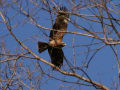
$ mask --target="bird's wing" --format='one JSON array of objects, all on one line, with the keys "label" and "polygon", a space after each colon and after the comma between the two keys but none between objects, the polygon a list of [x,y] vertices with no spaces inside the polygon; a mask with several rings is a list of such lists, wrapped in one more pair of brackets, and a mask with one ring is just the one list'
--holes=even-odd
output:
[{"label": "bird's wing", "polygon": [[59,67],[60,68],[63,64],[63,60],[64,54],[62,48],[56,48],[58,47],[54,48],[49,48],[48,51],[51,58],[52,65],[53,63],[54,65]]},{"label": "bird's wing", "polygon": [[62,41],[64,35],[66,30],[67,30],[67,22],[64,21],[66,20],[64,16],[59,16],[58,18],[57,16],[55,23],[52,28],[55,30],[51,30],[49,38],[50,37],[49,41],[50,39],[50,41],[53,40],[58,41],[56,40],[61,41]]}]

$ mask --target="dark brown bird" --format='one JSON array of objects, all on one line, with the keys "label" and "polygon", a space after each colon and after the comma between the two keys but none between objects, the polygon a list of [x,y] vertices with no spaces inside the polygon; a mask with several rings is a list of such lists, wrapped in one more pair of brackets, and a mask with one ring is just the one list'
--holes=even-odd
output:
[{"label": "dark brown bird", "polygon": [[66,29],[67,31],[67,26],[68,22],[69,14],[65,13],[68,11],[66,7],[61,7],[60,9],[60,13],[59,11],[58,14],[56,18],[55,23],[52,28],[54,30],[51,30],[49,38],[49,43],[43,42],[38,42],[38,48],[40,53],[47,49],[48,49],[49,55],[50,55],[52,64],[53,64],[59,67],[60,68],[63,64],[63,60],[64,54],[62,48],[63,47],[66,45],[63,41],[62,43],[63,37],[64,36]]}]

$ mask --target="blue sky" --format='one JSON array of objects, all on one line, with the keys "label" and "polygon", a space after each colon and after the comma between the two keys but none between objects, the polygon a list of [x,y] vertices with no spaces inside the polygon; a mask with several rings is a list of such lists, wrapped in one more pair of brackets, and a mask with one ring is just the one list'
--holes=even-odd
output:
[{"label": "blue sky", "polygon": [[[99,82],[105,85],[110,88],[114,86],[114,82],[118,83],[118,69],[114,54],[110,47],[111,46],[106,46],[100,50],[99,50],[95,56],[91,61],[87,70],[85,69],[87,68],[83,67],[83,63],[87,63],[95,51],[90,51],[88,55],[87,51],[88,53],[88,49],[93,50],[100,47],[104,45],[103,43],[91,46],[86,47],[82,45],[92,44],[90,43],[100,42],[100,41],[89,37],[67,33],[64,37],[63,41],[67,44],[63,49],[65,56],[71,65],[74,65],[74,61],[76,61],[76,65],[82,67],[87,73],[91,78],[94,81]],[[48,37],[47,37],[42,33],[44,32],[48,35],[49,35],[49,31],[44,30],[33,25],[27,17],[16,11],[17,9],[15,4],[14,6],[13,4],[14,8],[9,7],[5,9],[9,18],[14,18],[12,19],[11,20],[11,25],[15,26],[17,23],[17,27],[13,29],[13,31],[17,38],[21,41],[34,52],[39,56],[46,60],[50,62],[50,58],[47,51],[44,52],[40,54],[38,53],[37,44],[38,41],[48,41]],[[39,68],[36,68],[35,65],[38,61],[34,59],[27,59],[29,58],[23,60],[21,59],[17,62],[23,62],[25,68],[29,67],[29,68],[31,72],[35,71],[33,75],[33,78],[41,77],[41,90],[95,90],[95,88],[93,87],[89,87],[81,85],[62,82],[53,78],[49,78],[47,75],[40,76]],[[45,27],[50,28],[52,27],[50,16],[47,12],[42,10],[38,7],[37,9],[31,10],[35,7],[29,2],[28,7],[29,5],[29,8],[25,8],[27,7],[25,3],[22,4],[22,7],[27,11],[31,11],[30,15],[36,19],[37,23]],[[6,28],[4,24],[0,23],[1,31],[0,29],[0,41],[4,41],[6,49],[12,54],[18,53],[22,52],[21,46],[17,43],[9,33]],[[80,25],[86,27],[92,31],[98,32],[102,32],[102,29],[100,24],[95,23],[88,21],[76,16],[69,16]],[[47,73],[54,76],[54,77],[69,81],[83,81],[76,79],[76,78],[63,75],[56,71],[52,71],[51,67],[39,61],[40,64],[46,73]],[[77,32],[85,32],[80,29],[77,28],[69,22],[68,25],[68,31]],[[70,3],[65,3],[68,1],[66,0],[60,0],[57,2],[61,5],[65,5],[71,12],[71,8],[69,4]],[[77,13],[84,14],[91,14],[91,13],[88,9],[86,10],[82,9],[84,10],[77,11]],[[68,71],[67,65],[65,61],[64,62],[63,67],[60,69]],[[77,73],[86,77],[80,70],[76,70]],[[26,80],[25,83],[29,85],[29,81]],[[8,35],[3,38],[1,38],[1,36],[7,35],[6,34]],[[79,46],[73,48],[72,45],[74,45]],[[55,20],[55,15],[53,15],[53,19]],[[4,67],[1,63],[0,65],[3,66],[0,68],[4,68]],[[25,77],[28,75],[24,72]],[[28,89],[24,87],[24,90],[28,90]],[[100,36],[103,37],[102,33]],[[25,78],[21,76],[20,76],[21,78]],[[64,87],[65,88],[60,88],[60,87]],[[1,16],[0,19],[1,21]],[[20,69],[23,70],[25,69]]]}]

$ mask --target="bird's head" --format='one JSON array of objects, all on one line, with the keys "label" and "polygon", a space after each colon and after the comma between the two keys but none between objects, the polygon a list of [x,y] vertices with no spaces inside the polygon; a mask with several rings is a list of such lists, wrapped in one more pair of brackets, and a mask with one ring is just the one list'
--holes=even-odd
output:
[{"label": "bird's head", "polygon": [[49,46],[52,47],[62,47],[66,46],[66,43],[62,42],[58,40],[58,41],[53,40],[49,42]]}]

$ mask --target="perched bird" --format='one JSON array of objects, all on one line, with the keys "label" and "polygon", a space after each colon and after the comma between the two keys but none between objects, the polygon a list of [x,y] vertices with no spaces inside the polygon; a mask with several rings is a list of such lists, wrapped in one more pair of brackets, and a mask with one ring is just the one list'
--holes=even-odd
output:
[{"label": "perched bird", "polygon": [[49,42],[48,43],[44,42],[40,42],[39,40],[38,45],[38,49],[39,53],[43,52],[44,50],[48,49],[49,54],[51,58],[51,63],[55,65],[60,68],[63,64],[63,60],[64,54],[62,48],[63,47],[66,45],[64,42],[62,42],[65,32],[67,29],[69,14],[65,13],[68,11],[66,7],[60,7],[60,12],[58,12],[58,14],[56,18],[55,23],[52,28],[54,30],[51,30],[49,38]]}]

